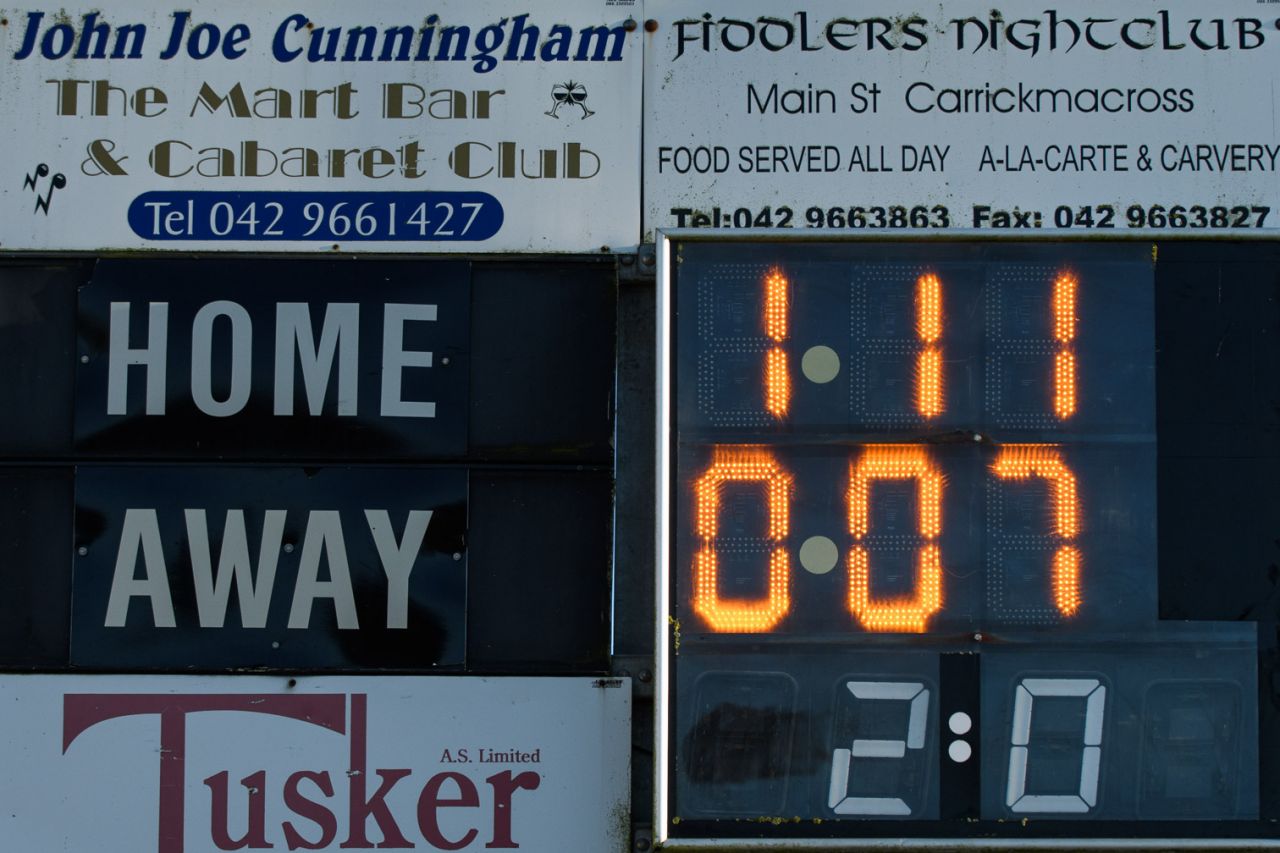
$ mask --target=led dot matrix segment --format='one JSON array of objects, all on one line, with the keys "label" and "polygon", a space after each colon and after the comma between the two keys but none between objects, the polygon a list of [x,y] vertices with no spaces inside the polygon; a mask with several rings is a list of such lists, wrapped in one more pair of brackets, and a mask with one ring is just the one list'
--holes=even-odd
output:
[{"label": "led dot matrix segment", "polygon": [[[867,446],[851,468],[848,494],[849,530],[855,541],[849,553],[849,609],[867,630],[893,632],[923,632],[928,618],[942,608],[942,575],[940,550],[936,542],[942,531],[941,501],[943,486],[943,477],[932,463],[925,448],[911,445]],[[870,556],[862,541],[870,532],[871,485],[876,480],[913,480],[917,482],[917,504],[918,532],[928,542],[918,550],[915,597],[873,602],[870,589]]]},{"label": "led dot matrix segment", "polygon": [[1054,411],[1059,419],[1067,419],[1074,415],[1077,409],[1077,372],[1075,351],[1069,345],[1075,342],[1077,320],[1076,313],[1077,291],[1077,279],[1069,273],[1062,273],[1055,280],[1053,292],[1053,328],[1055,341],[1063,345],[1055,357]]},{"label": "led dot matrix segment", "polygon": [[[1001,449],[991,469],[995,476],[1005,480],[1023,481],[1033,478],[1041,478],[1050,482],[1053,524],[1055,534],[1068,542],[1075,539],[1080,531],[1080,508],[1075,475],[1063,462],[1059,448],[1049,445],[1011,445]],[[1065,544],[1058,548],[1053,559],[1053,575],[1052,586],[1055,606],[1063,616],[1074,616],[1079,610],[1081,603],[1080,577],[1081,563],[1079,550],[1071,544]]]},{"label": "led dot matrix segment", "polygon": [[[678,491],[677,582],[690,633],[815,637],[825,631],[855,644],[864,635],[1049,629],[1123,623],[1122,611],[1147,613],[1155,602],[1148,559],[1131,560],[1126,536],[1150,537],[1149,526],[1133,532],[1110,507],[1151,506],[1147,476],[1154,403],[1150,291],[1132,286],[1150,271],[1150,247],[953,243],[763,244],[691,241],[676,272],[687,284],[676,289]],[[843,381],[820,380],[798,369],[804,355],[819,350],[828,353]],[[819,570],[801,562],[802,546],[819,538],[835,551],[829,568]],[[749,474],[724,467],[732,453],[767,465]],[[790,482],[789,498],[770,501],[768,481]],[[785,517],[790,534],[770,539]]]},{"label": "led dot matrix segment", "polygon": [[[715,632],[754,632],[771,630],[790,611],[790,566],[788,552],[782,544],[789,531],[791,476],[784,472],[766,449],[757,447],[716,447],[711,465],[695,483],[696,503],[696,530],[703,543],[695,558],[693,608]],[[763,487],[768,508],[767,540],[776,544],[769,555],[768,590],[764,600],[749,602],[723,600],[720,595],[716,542],[722,491],[726,483],[759,484]]]},{"label": "led dot matrix segment", "polygon": [[774,344],[766,354],[765,389],[765,409],[777,419],[785,416],[789,407],[791,391],[787,355],[780,345],[788,338],[788,281],[778,269],[772,269],[765,277],[764,322],[766,334]]},{"label": "led dot matrix segment", "polygon": [[939,344],[943,334],[942,284],[935,274],[926,274],[919,277],[916,287],[917,335],[924,345],[918,356],[916,406],[919,413],[928,419],[942,414],[944,389],[943,380],[942,349]]}]

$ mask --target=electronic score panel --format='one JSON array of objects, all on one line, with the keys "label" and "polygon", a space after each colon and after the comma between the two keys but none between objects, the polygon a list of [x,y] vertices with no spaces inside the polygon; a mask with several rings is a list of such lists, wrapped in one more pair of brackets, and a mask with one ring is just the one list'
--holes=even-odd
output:
[{"label": "electronic score panel", "polygon": [[664,291],[665,504],[666,670],[660,818],[669,844],[686,839],[1268,837],[1276,834],[1260,805],[1258,646],[1256,623],[1160,619],[1156,499],[1155,253],[1151,243],[803,243],[683,240],[671,242]]}]

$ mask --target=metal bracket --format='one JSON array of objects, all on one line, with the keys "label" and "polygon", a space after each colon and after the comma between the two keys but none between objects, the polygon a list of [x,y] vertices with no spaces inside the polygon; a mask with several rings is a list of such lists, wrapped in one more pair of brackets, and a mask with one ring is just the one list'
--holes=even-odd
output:
[{"label": "metal bracket", "polygon": [[620,282],[651,281],[656,277],[656,250],[654,244],[640,244],[636,254],[623,254],[618,256],[618,277]]},{"label": "metal bracket", "polygon": [[614,656],[612,659],[611,674],[618,677],[632,677],[633,696],[652,698],[654,694],[654,666],[652,658],[645,656]]}]

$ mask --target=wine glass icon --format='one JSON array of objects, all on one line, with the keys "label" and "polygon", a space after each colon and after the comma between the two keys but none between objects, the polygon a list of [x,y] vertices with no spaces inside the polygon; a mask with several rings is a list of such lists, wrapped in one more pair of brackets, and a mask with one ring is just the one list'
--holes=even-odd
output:
[{"label": "wine glass icon", "polygon": [[544,114],[559,119],[558,113],[559,109],[567,104],[580,107],[583,112],[583,120],[595,113],[584,104],[588,95],[586,88],[583,84],[573,81],[562,83],[553,84],[551,95],[553,99],[553,107]]}]

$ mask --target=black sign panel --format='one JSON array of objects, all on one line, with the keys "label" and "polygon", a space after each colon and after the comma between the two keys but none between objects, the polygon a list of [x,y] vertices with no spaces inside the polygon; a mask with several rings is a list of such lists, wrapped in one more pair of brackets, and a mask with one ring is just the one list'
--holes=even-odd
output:
[{"label": "black sign panel", "polygon": [[467,477],[464,469],[106,467],[81,469],[76,476],[76,554],[72,588],[72,666],[193,667],[351,668],[458,667],[464,663],[467,562],[465,549]]},{"label": "black sign panel", "polygon": [[102,260],[91,281],[80,289],[74,438],[79,452],[118,457],[231,455],[240,458],[460,457],[467,451],[470,324],[470,263],[460,261],[355,263],[233,259],[194,263],[184,260]]},{"label": "black sign panel", "polygon": [[[501,672],[601,672],[608,661],[617,282],[614,260],[573,258],[489,260],[193,256],[96,259],[6,258],[0,268],[0,552],[0,666],[13,669],[188,670],[215,672],[231,668]],[[393,561],[411,533],[420,540],[411,570]]]}]

